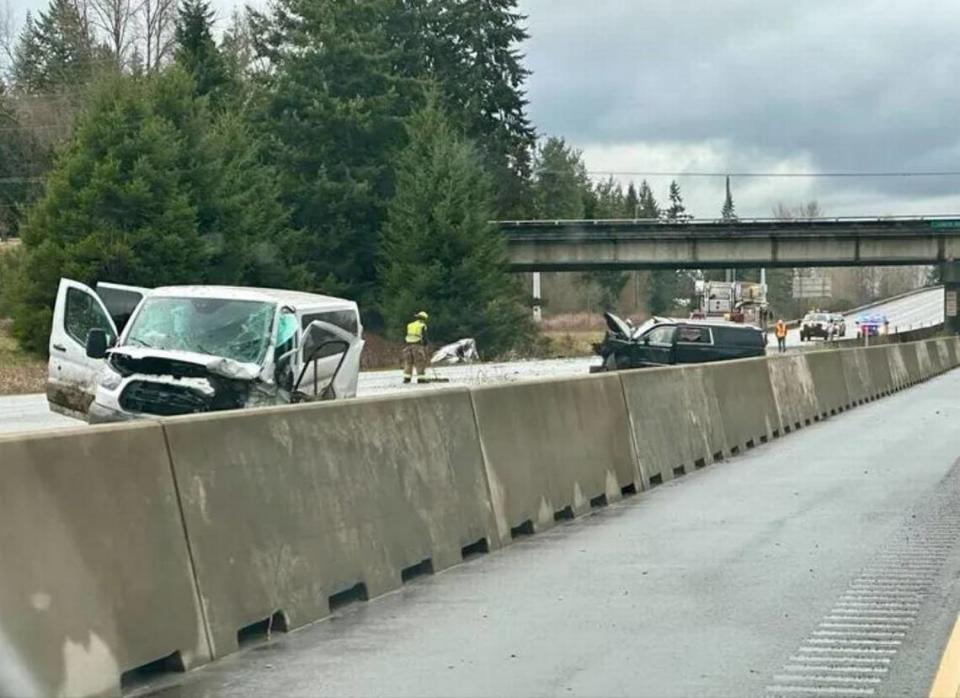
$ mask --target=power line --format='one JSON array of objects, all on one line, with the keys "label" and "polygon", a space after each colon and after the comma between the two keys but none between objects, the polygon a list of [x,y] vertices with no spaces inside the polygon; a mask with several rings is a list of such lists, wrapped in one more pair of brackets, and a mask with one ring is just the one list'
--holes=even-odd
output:
[{"label": "power line", "polygon": [[740,178],[886,178],[909,177],[960,177],[960,171],[882,172],[714,172],[702,171],[698,172],[636,171],[592,170],[586,173],[591,176],[667,177]]}]

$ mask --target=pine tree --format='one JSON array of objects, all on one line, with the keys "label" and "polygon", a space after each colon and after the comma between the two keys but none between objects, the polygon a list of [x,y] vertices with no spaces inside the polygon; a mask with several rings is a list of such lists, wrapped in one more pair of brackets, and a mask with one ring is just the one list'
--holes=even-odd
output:
[{"label": "pine tree", "polygon": [[737,220],[730,184],[730,178],[726,176],[725,198],[721,214],[721,219],[724,221],[733,221]]},{"label": "pine tree", "polygon": [[675,180],[671,182],[669,189],[669,197],[670,205],[665,214],[665,220],[672,222],[688,222],[692,217],[687,214],[683,201],[679,185]]},{"label": "pine tree", "polygon": [[109,51],[97,44],[75,3],[70,0],[51,0],[48,10],[39,12],[37,20],[28,17],[16,48],[12,72],[14,84],[20,91],[30,93],[49,93],[64,89],[72,89],[89,81],[99,69],[109,63]]},{"label": "pine tree", "polygon": [[563,138],[550,137],[539,147],[534,164],[533,183],[533,193],[536,216],[552,219],[583,219],[586,213],[585,206],[592,187],[580,152],[567,145]]},{"label": "pine tree", "polygon": [[522,294],[515,280],[507,273],[505,241],[489,223],[494,204],[491,182],[480,166],[480,156],[473,146],[457,136],[434,99],[409,122],[409,144],[398,161],[396,194],[391,202],[383,239],[380,268],[383,281],[381,308],[396,337],[417,310],[429,310],[431,338],[441,342],[473,336],[487,355],[496,355],[526,338],[531,330],[527,314],[520,301]]},{"label": "pine tree", "polygon": [[531,161],[536,135],[526,112],[527,104],[524,87],[529,72],[524,66],[520,46],[529,36],[523,25],[525,17],[517,11],[517,0],[408,0],[408,4],[419,8],[424,19],[421,36],[417,40],[424,47],[429,67],[424,73],[439,86],[443,105],[453,121],[462,127],[467,137],[475,141],[493,178],[497,196],[498,216],[518,219],[528,214],[526,184],[531,173]]},{"label": "pine tree", "polygon": [[41,353],[46,350],[52,307],[59,279],[66,276],[89,284],[103,280],[149,287],[177,283],[214,281],[233,284],[266,278],[295,281],[299,270],[275,262],[275,246],[287,235],[285,210],[277,203],[278,187],[275,175],[261,165],[257,145],[241,122],[213,120],[203,100],[195,100],[193,80],[175,67],[148,81],[116,76],[97,86],[76,125],[73,139],[48,179],[44,195],[30,211],[20,230],[27,252],[20,281],[11,294],[14,307],[14,332],[25,348]]},{"label": "pine tree", "polygon": [[174,52],[174,59],[193,79],[199,96],[209,95],[214,106],[220,107],[230,91],[230,80],[225,61],[213,38],[213,25],[214,13],[208,0],[183,0],[179,6],[175,34],[176,46]]},{"label": "pine tree", "polygon": [[624,207],[624,215],[626,218],[633,219],[638,217],[640,200],[636,187],[633,182],[630,182],[625,196]]},{"label": "pine tree", "polygon": [[273,64],[260,121],[270,135],[269,150],[282,175],[284,198],[293,211],[293,223],[301,233],[296,243],[290,246],[291,261],[305,262],[313,277],[312,288],[329,293],[344,294],[363,303],[373,300],[378,237],[393,190],[393,162],[407,140],[403,122],[422,104],[422,83],[398,74],[397,65],[402,64],[403,53],[390,36],[391,19],[397,11],[395,0],[277,0],[269,17],[256,15],[258,55]]},{"label": "pine tree", "polygon": [[644,219],[657,220],[660,216],[660,208],[653,193],[651,188],[646,180],[642,180],[638,194],[639,212],[639,218]]}]

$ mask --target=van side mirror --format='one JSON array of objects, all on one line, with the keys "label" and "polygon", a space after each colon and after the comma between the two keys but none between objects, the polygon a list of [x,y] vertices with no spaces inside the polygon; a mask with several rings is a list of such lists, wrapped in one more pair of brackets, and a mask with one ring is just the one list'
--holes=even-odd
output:
[{"label": "van side mirror", "polygon": [[106,357],[107,350],[111,347],[112,343],[106,331],[99,328],[89,330],[86,340],[86,356],[93,359],[102,359]]},{"label": "van side mirror", "polygon": [[643,344],[648,346],[650,343],[650,338],[649,336],[645,336],[644,338],[643,336]]}]

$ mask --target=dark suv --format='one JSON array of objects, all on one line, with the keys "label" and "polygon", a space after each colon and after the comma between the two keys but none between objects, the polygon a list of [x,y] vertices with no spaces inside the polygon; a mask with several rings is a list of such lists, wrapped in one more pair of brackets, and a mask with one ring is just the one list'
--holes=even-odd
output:
[{"label": "dark suv", "polygon": [[603,365],[591,368],[594,372],[668,365],[698,363],[764,356],[767,337],[758,327],[718,320],[689,320],[653,318],[636,329],[611,313],[605,313],[608,331],[603,342],[594,346],[595,352],[603,358]]}]

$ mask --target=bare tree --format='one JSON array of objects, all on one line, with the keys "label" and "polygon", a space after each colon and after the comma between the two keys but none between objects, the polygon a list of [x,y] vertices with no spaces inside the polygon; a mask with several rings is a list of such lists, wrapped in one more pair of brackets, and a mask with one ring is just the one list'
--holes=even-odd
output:
[{"label": "bare tree", "polygon": [[177,0],[142,0],[139,9],[141,21],[144,69],[149,72],[157,70],[169,56],[173,49],[177,6]]},{"label": "bare tree", "polygon": [[13,12],[9,2],[4,2],[0,9],[0,75],[7,71],[13,63],[14,57],[14,48],[16,39],[14,25]]},{"label": "bare tree", "polygon": [[116,57],[118,66],[125,65],[134,38],[136,15],[138,7],[133,0],[89,0],[93,24],[106,36],[108,45]]}]

